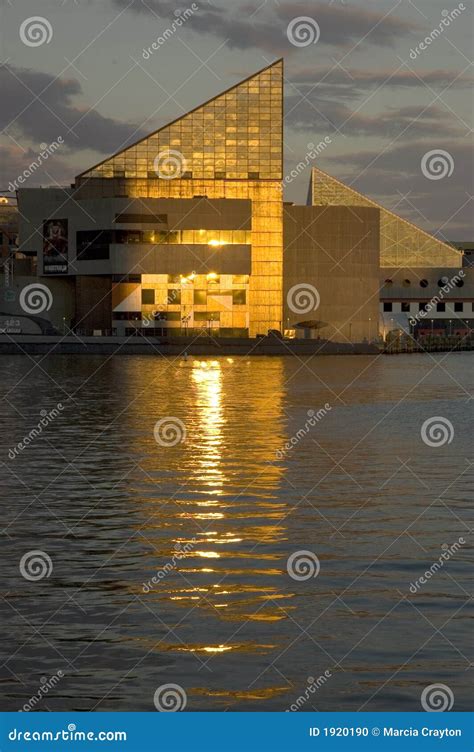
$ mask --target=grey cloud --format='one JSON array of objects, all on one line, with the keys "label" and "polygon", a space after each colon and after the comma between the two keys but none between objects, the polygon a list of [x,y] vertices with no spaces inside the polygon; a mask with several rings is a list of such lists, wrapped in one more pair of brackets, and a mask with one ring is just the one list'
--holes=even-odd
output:
[{"label": "grey cloud", "polygon": [[[37,143],[44,142],[48,143],[61,136],[68,150],[91,149],[107,155],[127,144],[130,138],[135,141],[146,134],[135,123],[127,123],[108,117],[103,116],[93,108],[89,111],[75,105],[74,100],[82,94],[81,86],[76,79],[56,79],[48,74],[3,64],[0,68],[0,84],[2,91],[2,106],[0,110],[0,128],[7,129],[19,140],[24,137]],[[68,132],[70,128],[75,132]]]},{"label": "grey cloud", "polygon": [[350,47],[361,40],[363,46],[370,44],[389,46],[393,46],[401,37],[416,31],[419,25],[403,20],[397,16],[348,5],[341,6],[334,4],[316,3],[310,0],[304,2],[284,2],[277,4],[275,11],[279,19],[286,23],[298,16],[308,16],[317,21],[321,31],[320,42],[345,47]]},{"label": "grey cloud", "polygon": [[18,180],[18,176],[23,176],[22,182],[17,183],[17,187],[32,187],[57,183],[63,185],[71,182],[72,177],[70,165],[61,157],[61,145],[36,169],[30,167],[38,158],[40,150],[36,151],[30,148],[24,151],[13,143],[9,146],[0,146],[0,162],[2,174],[2,189],[7,190],[8,186]]},{"label": "grey cloud", "polygon": [[295,93],[285,98],[285,124],[294,130],[323,134],[341,131],[344,135],[391,137],[398,136],[403,130],[409,137],[439,134],[443,137],[465,134],[465,130],[449,112],[440,107],[419,105],[399,108],[390,106],[382,112],[372,115],[350,109],[347,105],[341,102],[322,98],[315,91],[306,99]]},{"label": "grey cloud", "polygon": [[[186,21],[182,27],[203,34],[210,34],[227,42],[228,47],[240,49],[259,48],[275,54],[288,54],[299,49],[288,41],[286,30],[289,22],[300,16],[308,16],[317,22],[321,30],[321,34],[318,45],[332,45],[348,48],[364,38],[363,45],[373,44],[393,47],[397,39],[419,29],[418,25],[406,21],[398,17],[356,7],[329,5],[325,3],[308,2],[252,3],[235,4],[225,10],[216,3],[196,3],[200,7]],[[116,7],[138,13],[145,13],[163,18],[163,28],[172,23],[175,9],[174,3],[167,0],[150,0],[145,4],[138,0],[130,4],[129,0],[111,0]]]},{"label": "grey cloud", "polygon": [[[474,77],[470,75],[459,76],[456,72],[444,69],[439,69],[431,71],[424,71],[417,74],[409,70],[400,70],[396,72],[382,69],[362,70],[351,69],[346,72],[336,65],[327,67],[294,69],[291,74],[291,82],[304,93],[310,88],[317,92],[337,94],[338,98],[356,99],[367,91],[381,87],[385,89],[401,88],[424,88],[429,87],[436,90],[443,89],[449,86],[453,88],[468,88],[474,83]],[[456,78],[455,84],[451,83]]]}]

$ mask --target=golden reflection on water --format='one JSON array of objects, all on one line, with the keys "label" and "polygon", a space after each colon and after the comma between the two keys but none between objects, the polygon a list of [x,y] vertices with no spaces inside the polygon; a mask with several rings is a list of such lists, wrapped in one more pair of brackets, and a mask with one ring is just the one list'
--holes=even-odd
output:
[{"label": "golden reflection on water", "polygon": [[194,474],[204,486],[209,486],[216,496],[222,494],[222,485],[225,479],[221,466],[222,428],[225,421],[223,414],[222,397],[222,371],[218,361],[201,361],[199,365],[195,365],[191,372],[191,382],[193,387],[197,426],[197,430],[200,451],[195,458],[196,468]]},{"label": "golden reflection on water", "polygon": [[[279,647],[278,640],[271,640],[271,624],[288,618],[276,601],[291,599],[293,594],[287,591],[288,583],[285,576],[283,593],[275,580],[284,574],[276,563],[281,558],[274,546],[287,539],[285,519],[289,507],[278,496],[282,468],[275,460],[275,452],[287,441],[282,431],[285,419],[282,408],[283,368],[281,362],[270,367],[266,388],[249,392],[239,364],[221,360],[197,360],[181,364],[176,370],[176,384],[172,383],[186,410],[186,443],[171,452],[154,452],[155,470],[149,474],[153,477],[176,469],[181,475],[171,503],[163,504],[159,485],[153,488],[148,503],[158,502],[152,513],[152,524],[147,526],[147,538],[154,531],[157,546],[148,564],[152,574],[171,559],[174,544],[181,544],[181,554],[172,572],[152,587],[147,597],[160,602],[165,614],[167,606],[178,622],[186,620],[189,610],[199,609],[203,619],[203,635],[222,635],[222,623],[234,622],[226,640],[191,642],[188,635],[180,635],[174,643],[159,647],[165,651],[209,654],[209,660],[223,660],[227,653],[266,653]],[[262,625],[261,632],[253,631],[252,638],[234,642],[235,622],[243,628],[247,622]],[[266,688],[260,692],[257,686],[251,696],[264,698],[280,688]],[[183,614],[176,615],[176,609],[185,610]],[[199,639],[199,629],[192,634]],[[242,687],[242,698],[246,693],[246,687]],[[203,563],[212,559],[212,566]]]}]

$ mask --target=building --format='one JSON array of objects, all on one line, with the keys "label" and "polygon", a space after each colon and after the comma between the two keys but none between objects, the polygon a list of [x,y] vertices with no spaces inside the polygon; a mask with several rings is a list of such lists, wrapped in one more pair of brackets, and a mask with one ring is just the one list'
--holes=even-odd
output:
[{"label": "building", "polygon": [[[283,203],[283,60],[277,61],[164,127],[78,175],[70,188],[20,188],[20,252],[37,260],[38,278],[47,289],[48,307],[41,313],[55,330],[122,335],[175,336],[258,337],[273,332],[343,342],[362,342],[376,339],[379,331],[380,267],[460,267],[463,255],[317,169],[313,169],[308,207]],[[11,304],[13,312],[27,280],[16,275],[17,300]],[[33,326],[33,316],[26,311],[18,312]],[[44,332],[48,323],[34,324]]]},{"label": "building", "polygon": [[380,212],[380,308],[379,329],[384,339],[388,332],[396,330],[417,336],[449,334],[466,336],[473,330],[474,298],[474,269],[460,269],[471,265],[465,261],[471,244],[443,242],[319,169],[313,167],[309,198],[314,206],[327,207],[333,206],[372,207]]},{"label": "building", "polygon": [[437,269],[429,268],[381,269],[380,289],[381,307],[381,328],[383,336],[395,329],[417,336],[435,336],[444,335],[469,336],[474,329],[474,268],[447,268]]}]

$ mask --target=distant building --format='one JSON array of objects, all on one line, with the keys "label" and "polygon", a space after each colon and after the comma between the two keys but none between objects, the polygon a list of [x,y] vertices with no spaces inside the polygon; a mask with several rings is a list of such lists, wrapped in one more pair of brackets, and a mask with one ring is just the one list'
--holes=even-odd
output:
[{"label": "distant building", "polygon": [[0,196],[0,257],[4,257],[15,251],[18,245],[18,212],[16,204],[16,200],[6,197]]}]

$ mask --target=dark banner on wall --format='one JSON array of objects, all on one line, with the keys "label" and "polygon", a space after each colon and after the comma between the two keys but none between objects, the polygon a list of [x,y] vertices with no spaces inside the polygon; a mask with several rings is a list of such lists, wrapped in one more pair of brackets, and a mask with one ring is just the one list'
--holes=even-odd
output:
[{"label": "dark banner on wall", "polygon": [[43,221],[43,268],[44,274],[50,274],[67,273],[68,269],[68,219],[50,219]]}]

